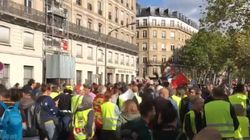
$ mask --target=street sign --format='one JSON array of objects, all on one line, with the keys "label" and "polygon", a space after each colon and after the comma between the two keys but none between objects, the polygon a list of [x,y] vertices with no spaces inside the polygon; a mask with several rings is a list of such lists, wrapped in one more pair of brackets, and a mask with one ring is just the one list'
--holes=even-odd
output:
[{"label": "street sign", "polygon": [[0,63],[0,78],[1,80],[4,76],[4,65],[1,61]]}]

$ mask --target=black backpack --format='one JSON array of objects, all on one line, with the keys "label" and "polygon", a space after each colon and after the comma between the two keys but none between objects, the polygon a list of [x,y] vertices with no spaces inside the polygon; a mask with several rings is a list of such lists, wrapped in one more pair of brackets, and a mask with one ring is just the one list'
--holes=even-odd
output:
[{"label": "black backpack", "polygon": [[38,134],[36,119],[35,114],[35,104],[32,104],[32,105],[25,109],[24,110],[25,115],[26,119],[26,122],[27,128],[28,129],[24,130],[24,137],[31,137],[38,136],[39,132]]},{"label": "black backpack", "polygon": [[131,121],[128,121],[128,122],[122,125],[120,131],[120,140],[137,140],[139,135],[138,134],[136,130],[135,130],[133,125],[135,124]]}]

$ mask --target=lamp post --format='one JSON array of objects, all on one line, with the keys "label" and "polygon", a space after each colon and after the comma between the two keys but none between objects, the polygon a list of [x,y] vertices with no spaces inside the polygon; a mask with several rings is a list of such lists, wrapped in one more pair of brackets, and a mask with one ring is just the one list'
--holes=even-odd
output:
[{"label": "lamp post", "polygon": [[137,23],[132,22],[134,23],[127,24],[123,26],[121,26],[110,31],[108,33],[105,39],[105,86],[107,83],[107,49],[108,45],[107,42],[112,33],[112,32],[117,31],[120,29],[124,28],[125,27],[132,26],[130,25],[134,25]]}]

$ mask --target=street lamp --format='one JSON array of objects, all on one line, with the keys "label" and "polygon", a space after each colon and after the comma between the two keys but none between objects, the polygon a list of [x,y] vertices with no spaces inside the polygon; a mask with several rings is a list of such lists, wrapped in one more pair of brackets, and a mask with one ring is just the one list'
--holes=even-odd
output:
[{"label": "street lamp", "polygon": [[112,33],[112,32],[117,31],[120,29],[133,25],[137,24],[133,22],[134,23],[127,24],[123,26],[121,26],[110,31],[108,33],[105,39],[105,86],[107,83],[107,46],[108,46],[107,42]]}]

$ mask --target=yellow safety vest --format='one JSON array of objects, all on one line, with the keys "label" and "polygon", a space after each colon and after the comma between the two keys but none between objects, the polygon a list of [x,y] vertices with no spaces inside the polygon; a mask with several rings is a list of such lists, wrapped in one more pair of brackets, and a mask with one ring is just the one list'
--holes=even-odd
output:
[{"label": "yellow safety vest", "polygon": [[242,105],[245,111],[245,116],[246,114],[247,105],[247,101],[248,97],[245,95],[240,93],[235,93],[237,94],[234,94],[230,96],[229,95],[229,99],[230,103],[234,105],[234,104],[238,104]]},{"label": "yellow safety vest", "polygon": [[118,117],[116,113],[115,112],[115,111],[117,107],[116,104],[115,104],[111,102],[105,102],[105,103],[101,105],[102,116],[103,124],[102,129],[105,130],[116,130],[117,122],[119,115]]},{"label": "yellow safety vest", "polygon": [[204,111],[206,120],[206,124],[208,127],[212,127],[218,130],[224,139],[225,138],[233,138],[234,136],[234,127],[233,120],[230,113],[230,103],[222,100],[214,100],[216,101],[212,101],[206,104],[205,103]]},{"label": "yellow safety vest", "polygon": [[237,130],[235,131],[234,136],[236,139],[250,138],[249,137],[249,130],[248,132],[249,128],[249,119],[247,117],[243,116],[239,116],[237,117],[239,122],[239,126]]},{"label": "yellow safety vest", "polygon": [[175,95],[173,95],[172,98],[177,104],[179,110],[180,107],[181,97],[179,97]]},{"label": "yellow safety vest", "polygon": [[51,92],[50,97],[53,99],[59,95],[59,93],[57,92]]},{"label": "yellow safety vest", "polygon": [[74,95],[71,99],[71,112],[73,113],[77,112],[76,111],[80,104],[81,105],[82,104],[83,96],[81,95]]},{"label": "yellow safety vest", "polygon": [[184,132],[187,132],[185,131],[185,127],[186,121],[185,123],[186,119],[186,116],[189,115],[190,117],[190,121],[189,119],[191,126],[192,132],[195,134],[197,134],[197,131],[195,121],[195,112],[192,110],[188,112],[185,116],[184,122],[183,125],[184,123],[183,128]]},{"label": "yellow safety vest", "polygon": [[[87,138],[87,136],[85,130],[85,126],[87,125],[88,117],[89,112],[93,110],[91,109],[86,109],[88,110],[79,111],[78,110],[74,116],[74,125],[73,132],[75,140],[86,140]],[[92,129],[92,135],[91,137],[95,136],[94,135],[94,124],[91,126],[93,126]]]}]

